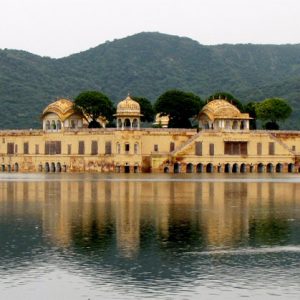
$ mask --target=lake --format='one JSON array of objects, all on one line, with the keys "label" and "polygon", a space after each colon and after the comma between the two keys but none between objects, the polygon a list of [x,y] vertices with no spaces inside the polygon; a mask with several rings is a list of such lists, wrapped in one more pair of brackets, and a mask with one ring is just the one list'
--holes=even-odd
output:
[{"label": "lake", "polygon": [[300,299],[300,176],[295,174],[122,174],[22,174],[2,173],[0,177],[0,299],[197,299],[238,299],[242,298],[265,299]]}]

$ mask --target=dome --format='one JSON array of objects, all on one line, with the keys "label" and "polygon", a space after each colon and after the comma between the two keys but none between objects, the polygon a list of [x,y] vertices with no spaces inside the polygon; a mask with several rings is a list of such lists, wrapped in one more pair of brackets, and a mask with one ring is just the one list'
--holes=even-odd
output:
[{"label": "dome", "polygon": [[60,120],[63,121],[69,117],[70,116],[76,113],[73,107],[74,103],[71,101],[67,99],[62,98],[48,105],[44,110],[42,114],[42,118],[46,117],[44,116],[50,113],[54,113],[57,114]]},{"label": "dome", "polygon": [[117,106],[117,111],[116,115],[119,116],[141,116],[140,111],[140,104],[132,99],[131,99],[129,95],[128,95],[126,99],[122,100]]},{"label": "dome", "polygon": [[211,120],[218,119],[250,119],[248,114],[244,114],[240,112],[238,108],[227,101],[222,99],[217,99],[211,101],[203,107],[199,115],[201,119],[202,114],[203,115],[207,115]]}]

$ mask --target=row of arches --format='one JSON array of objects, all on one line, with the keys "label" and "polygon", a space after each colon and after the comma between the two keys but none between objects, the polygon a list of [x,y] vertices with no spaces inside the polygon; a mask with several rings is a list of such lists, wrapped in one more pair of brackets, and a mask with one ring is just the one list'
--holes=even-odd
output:
[{"label": "row of arches", "polygon": [[116,164],[115,168],[115,172],[118,173],[139,173],[140,171],[139,165],[137,163],[132,166],[129,165],[129,163],[125,163],[125,165]]},{"label": "row of arches", "polygon": [[117,121],[117,129],[139,129],[140,125],[139,123],[139,119],[135,118],[128,118],[122,119],[124,118],[118,118]]},{"label": "row of arches", "polygon": [[6,164],[8,165],[2,164],[1,167],[1,171],[4,172],[18,172],[19,170],[19,164],[17,163],[13,164]]},{"label": "row of arches", "polygon": [[[281,173],[285,171],[284,164],[280,163],[274,164],[270,163],[266,164],[260,163],[255,165],[242,163],[242,164],[235,163],[231,165],[230,163],[214,165],[211,162],[205,165],[201,163],[195,165],[189,162],[186,166],[185,173],[211,173],[215,172],[220,173],[245,173],[250,172],[250,173],[254,172],[261,173]],[[168,173],[171,171],[174,173],[183,173],[182,166],[180,163],[173,163],[173,171],[171,166],[164,166],[164,173]],[[287,172],[292,173],[296,172],[300,172],[300,167],[298,171],[293,163],[289,163],[287,167]]]},{"label": "row of arches", "polygon": [[39,172],[43,172],[43,171],[47,173],[51,172],[53,173],[58,172],[56,173],[65,172],[67,171],[67,168],[66,164],[63,164],[63,165],[59,162],[55,163],[55,162],[48,163],[50,162],[46,162],[44,165],[44,167],[41,163],[39,166]]}]

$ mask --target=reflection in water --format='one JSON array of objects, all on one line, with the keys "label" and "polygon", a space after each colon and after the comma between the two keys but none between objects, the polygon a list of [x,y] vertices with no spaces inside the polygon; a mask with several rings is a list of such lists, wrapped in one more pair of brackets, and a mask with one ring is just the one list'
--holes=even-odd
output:
[{"label": "reflection in water", "polygon": [[[264,287],[269,279],[263,269],[268,268],[274,271],[272,280],[276,281],[276,274],[284,269],[286,273],[292,272],[295,281],[300,280],[299,273],[293,271],[299,267],[300,249],[300,238],[298,234],[300,225],[300,185],[294,182],[266,181],[220,181],[183,179],[177,181],[167,180],[155,180],[155,176],[147,180],[117,180],[106,175],[51,175],[40,180],[1,180],[0,185],[0,230],[1,254],[0,274],[7,276],[12,273],[37,267],[36,265],[45,263],[62,266],[67,270],[80,271],[80,278],[87,279],[92,273],[94,278],[110,273],[109,281],[131,281],[140,282],[143,288],[139,295],[152,292],[161,285],[182,286],[193,285],[200,295],[204,293],[204,286],[219,290],[217,294],[221,295],[220,286],[230,285],[229,292],[234,289],[234,283],[237,287],[248,289],[248,285],[260,285],[259,276]],[[181,299],[183,295],[177,288],[177,296]],[[155,282],[155,288],[151,287],[151,282]],[[246,276],[241,270],[248,270]],[[95,289],[99,283],[93,283]],[[254,281],[249,284],[249,278]]]}]

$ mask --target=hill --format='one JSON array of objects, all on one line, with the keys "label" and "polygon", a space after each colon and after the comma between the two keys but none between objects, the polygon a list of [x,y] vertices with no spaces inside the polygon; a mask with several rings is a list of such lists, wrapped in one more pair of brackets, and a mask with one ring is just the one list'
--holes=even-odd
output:
[{"label": "hill", "polygon": [[108,95],[114,102],[118,102],[126,96],[129,91],[133,95],[146,97],[153,101],[166,90],[174,88],[194,92],[204,99],[209,95],[217,91],[226,91],[233,94],[243,102],[261,100],[267,97],[280,96],[288,99],[293,106],[294,112],[292,121],[288,122],[284,126],[300,129],[300,112],[299,108],[300,98],[300,45],[254,45],[250,44],[232,45],[204,46],[191,39],[157,33],[140,33],[126,38],[107,42],[89,50],[60,59],[52,59],[48,57],[42,57],[22,51],[12,50],[0,50],[0,128],[37,128],[41,127],[39,116],[46,105],[58,97],[66,97],[73,98],[81,91],[91,89],[100,90]]}]

